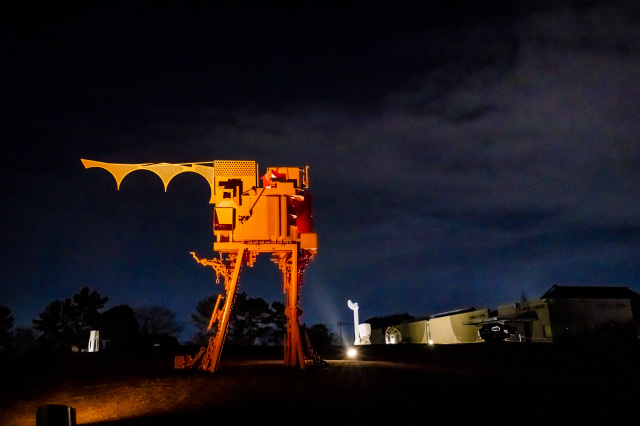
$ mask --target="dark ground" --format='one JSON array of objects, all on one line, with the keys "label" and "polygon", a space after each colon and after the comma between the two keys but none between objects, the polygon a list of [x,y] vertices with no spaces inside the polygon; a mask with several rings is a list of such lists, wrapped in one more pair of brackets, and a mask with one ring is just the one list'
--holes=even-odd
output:
[{"label": "dark ground", "polygon": [[502,343],[434,346],[406,345],[360,347],[360,357],[355,360],[346,359],[341,347],[319,352],[331,365],[327,367],[308,366],[305,371],[285,368],[282,362],[282,348],[225,347],[219,372],[213,373],[172,369],[174,353],[195,353],[194,348],[181,348],[175,351],[158,349],[144,354],[116,356],[107,352],[76,354],[40,359],[3,359],[0,369],[3,386],[0,390],[0,425],[34,425],[36,407],[46,404],[63,404],[76,408],[78,424],[121,426],[169,424],[183,425],[216,424],[384,424],[430,424],[434,422],[488,424],[602,424],[613,425],[638,424],[640,417],[640,345],[567,345]]}]

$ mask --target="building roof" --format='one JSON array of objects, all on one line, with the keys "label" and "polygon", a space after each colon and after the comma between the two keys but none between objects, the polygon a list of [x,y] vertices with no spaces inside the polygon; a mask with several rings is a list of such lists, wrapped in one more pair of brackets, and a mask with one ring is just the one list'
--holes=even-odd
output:
[{"label": "building roof", "polygon": [[636,300],[640,299],[640,294],[636,293],[628,288],[624,287],[594,286],[565,286],[553,285],[545,294],[541,296],[541,299],[625,299]]},{"label": "building roof", "polygon": [[433,314],[428,316],[428,319],[432,319],[441,317],[448,316],[476,311],[476,308],[472,306],[471,307],[463,308],[450,311]]}]

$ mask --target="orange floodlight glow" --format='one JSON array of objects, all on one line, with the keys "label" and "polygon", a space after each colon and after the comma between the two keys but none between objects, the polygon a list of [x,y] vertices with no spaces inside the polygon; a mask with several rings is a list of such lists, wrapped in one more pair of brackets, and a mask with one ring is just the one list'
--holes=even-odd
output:
[{"label": "orange floodlight glow", "polygon": [[258,186],[258,165],[253,161],[213,161],[201,163],[184,163],[180,164],[158,163],[130,164],[107,163],[82,159],[85,168],[102,168],[110,172],[116,180],[118,190],[124,177],[135,170],[149,170],[160,177],[166,190],[171,180],[178,174],[185,172],[197,173],[206,179],[211,189],[210,204],[214,204],[213,221],[214,240],[213,250],[219,252],[219,258],[211,260],[198,258],[195,253],[191,253],[195,260],[205,266],[213,267],[218,282],[220,278],[224,279],[224,296],[217,300],[208,328],[216,330],[207,348],[202,348],[196,356],[178,356],[175,360],[175,368],[198,368],[213,372],[217,370],[240,272],[243,265],[253,266],[256,256],[261,253],[269,253],[282,272],[287,322],[285,341],[285,366],[304,369],[305,364],[299,327],[299,289],[302,283],[305,268],[317,252],[317,236],[313,231],[313,215],[310,195],[307,191],[309,183],[309,167],[269,167],[261,178],[262,188]]}]

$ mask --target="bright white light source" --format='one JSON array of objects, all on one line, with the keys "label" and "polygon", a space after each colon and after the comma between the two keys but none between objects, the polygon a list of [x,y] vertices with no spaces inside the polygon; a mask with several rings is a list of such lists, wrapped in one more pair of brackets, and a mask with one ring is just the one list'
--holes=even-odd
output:
[{"label": "bright white light source", "polygon": [[350,348],[347,353],[347,354],[350,358],[354,358],[357,354],[357,352],[354,348]]},{"label": "bright white light source", "polygon": [[433,345],[433,340],[429,339],[428,343],[429,345]]}]

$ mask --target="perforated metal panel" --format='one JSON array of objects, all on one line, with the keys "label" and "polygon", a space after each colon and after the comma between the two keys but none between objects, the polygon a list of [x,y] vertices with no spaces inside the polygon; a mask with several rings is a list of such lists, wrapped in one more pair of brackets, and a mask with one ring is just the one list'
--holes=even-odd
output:
[{"label": "perforated metal panel", "polygon": [[253,161],[237,161],[215,160],[214,163],[214,173],[216,178],[229,177],[235,178],[246,177],[257,177],[256,163]]},{"label": "perforated metal panel", "polygon": [[216,160],[214,162],[214,190],[217,197],[220,190],[218,186],[220,182],[226,181],[230,179],[238,179],[242,180],[244,190],[254,187],[257,187],[257,165],[255,161],[238,161]]}]

